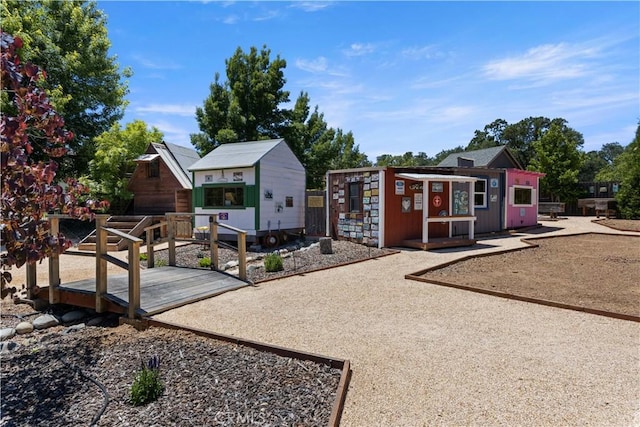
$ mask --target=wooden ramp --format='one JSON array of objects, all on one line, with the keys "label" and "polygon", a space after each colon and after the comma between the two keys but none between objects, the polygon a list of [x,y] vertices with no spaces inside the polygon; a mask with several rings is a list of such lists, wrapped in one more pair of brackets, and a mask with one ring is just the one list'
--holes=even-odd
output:
[{"label": "wooden ramp", "polygon": [[[247,286],[248,283],[226,273],[209,270],[167,266],[140,271],[140,308],[136,313],[141,316],[148,316]],[[88,308],[95,308],[95,295],[96,283],[95,279],[87,279],[59,285],[60,297],[60,302]],[[127,273],[108,277],[107,293],[105,297],[109,302],[106,310],[121,313],[125,313],[129,302],[128,294],[129,286]]]}]

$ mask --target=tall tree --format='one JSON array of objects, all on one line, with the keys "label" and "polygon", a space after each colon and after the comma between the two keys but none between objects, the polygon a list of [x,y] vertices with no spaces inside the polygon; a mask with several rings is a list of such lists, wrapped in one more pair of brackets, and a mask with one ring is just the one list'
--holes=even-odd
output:
[{"label": "tall tree", "polygon": [[497,119],[485,126],[483,131],[476,130],[473,137],[465,149],[468,151],[482,149],[506,144],[503,138],[503,135],[508,125],[508,124],[504,119]]},{"label": "tall tree", "polygon": [[144,153],[149,143],[162,141],[164,135],[155,127],[148,129],[146,123],[138,119],[126,125],[123,130],[118,122],[112,126],[110,130],[96,137],[96,152],[94,158],[90,163],[90,169],[91,175],[87,179],[90,188],[96,196],[110,201],[112,207],[122,206],[133,197],[127,188],[130,176],[136,166],[134,159]]},{"label": "tall tree", "polygon": [[36,1],[25,1],[1,0],[0,11],[4,30],[22,39],[24,43],[21,53],[23,59],[37,64],[47,71],[47,79],[39,83],[50,95],[52,104],[58,113],[65,118],[65,126],[74,134],[74,138],[68,141],[69,153],[61,162],[59,173],[63,176],[79,176],[87,173],[89,161],[94,157],[94,138],[107,130],[123,116],[128,84],[122,79],[131,75],[127,68],[121,75],[115,56],[109,54],[110,42],[107,35],[106,18],[102,11],[98,10],[95,2],[42,0]]},{"label": "tall tree", "polygon": [[[52,107],[45,91],[38,84],[46,77],[35,64],[21,62],[17,51],[23,44],[19,37],[14,38],[5,32],[0,32],[1,66],[0,152],[2,185],[0,221],[1,240],[7,251],[2,256],[2,265],[19,267],[27,263],[35,263],[55,253],[59,253],[71,246],[71,242],[61,234],[49,236],[49,223],[46,219],[47,212],[56,210],[74,217],[88,218],[96,204],[90,201],[81,202],[86,189],[73,180],[68,180],[66,194],[55,180],[58,165],[54,159],[63,157],[66,152],[65,145],[73,135],[65,129],[63,119]],[[8,271],[3,271],[1,277],[2,297],[16,290],[7,288],[12,279]]]},{"label": "tall tree", "polygon": [[191,135],[191,142],[202,155],[206,154],[222,143],[277,138],[286,124],[286,113],[281,106],[289,100],[289,92],[283,89],[286,82],[283,71],[287,62],[278,56],[272,61],[270,57],[271,51],[265,45],[260,52],[253,46],[248,54],[238,47],[233,56],[225,61],[227,77],[227,81],[221,83],[219,73],[215,74],[214,81],[210,87],[210,95],[205,99],[203,107],[196,108],[196,117],[201,133]]},{"label": "tall tree", "polygon": [[604,144],[600,150],[587,152],[585,156],[585,161],[581,169],[579,177],[579,182],[588,182],[597,181],[599,175],[601,179],[607,177],[611,179],[605,179],[605,181],[615,181],[615,178],[611,180],[614,169],[614,163],[618,156],[625,151],[624,147],[617,142]]},{"label": "tall tree", "polygon": [[196,108],[196,117],[201,133],[191,135],[191,141],[202,156],[221,144],[272,138],[284,138],[307,171],[307,188],[317,188],[323,185],[325,172],[330,169],[359,167],[371,165],[366,156],[360,152],[352,133],[329,127],[317,106],[311,111],[309,95],[305,92],[300,93],[292,109],[282,107],[289,101],[289,92],[284,89],[285,81],[283,71],[287,63],[277,55],[276,60],[270,61],[270,52],[265,45],[259,53],[254,46],[247,55],[238,47],[233,57],[226,61],[227,81],[221,82],[219,73],[215,74],[214,81],[210,86],[210,94],[204,101],[204,106]]},{"label": "tall tree", "polygon": [[545,177],[541,181],[541,189],[544,194],[550,195],[553,201],[561,201],[565,202],[573,200],[577,197],[579,190],[576,185],[578,181],[578,175],[583,162],[583,156],[580,150],[582,143],[582,136],[578,134],[566,133],[560,123],[553,123],[540,139],[532,144],[535,151],[535,156],[530,164],[529,169],[545,173]]}]

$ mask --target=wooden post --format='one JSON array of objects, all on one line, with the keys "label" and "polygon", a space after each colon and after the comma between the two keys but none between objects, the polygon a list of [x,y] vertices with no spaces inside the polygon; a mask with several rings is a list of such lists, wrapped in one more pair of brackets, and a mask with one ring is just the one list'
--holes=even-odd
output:
[{"label": "wooden post", "polygon": [[211,215],[209,218],[209,223],[210,245],[210,251],[211,267],[214,271],[219,269],[218,242],[218,235],[217,216]]},{"label": "wooden post", "polygon": [[140,247],[141,241],[128,242],[129,272],[129,294],[128,317],[130,319],[135,319],[137,309],[140,309],[140,268],[139,261]]},{"label": "wooden post", "polygon": [[175,217],[167,214],[168,241],[168,246],[169,266],[176,266],[176,258],[175,235]]},{"label": "wooden post", "polygon": [[[60,252],[56,251],[49,258],[49,304],[55,304],[59,303],[59,287],[60,283],[59,260]],[[49,234],[52,236],[57,236],[59,232],[59,216],[55,215],[50,215],[50,227]]]},{"label": "wooden post", "polygon": [[96,312],[101,313],[106,310],[106,305],[104,299],[104,297],[107,291],[107,261],[103,257],[107,252],[107,231],[104,229],[109,215],[96,215],[96,276]]},{"label": "wooden post", "polygon": [[26,267],[26,299],[33,299],[33,294],[32,290],[37,286],[37,268],[36,263],[27,262]]},{"label": "wooden post", "polygon": [[239,268],[239,277],[242,281],[247,279],[247,274],[246,251],[246,232],[239,232],[238,235],[238,246]]},{"label": "wooden post", "polygon": [[146,233],[146,237],[147,259],[147,268],[154,268],[155,263],[154,262],[154,250],[153,245],[154,229],[147,228]]}]

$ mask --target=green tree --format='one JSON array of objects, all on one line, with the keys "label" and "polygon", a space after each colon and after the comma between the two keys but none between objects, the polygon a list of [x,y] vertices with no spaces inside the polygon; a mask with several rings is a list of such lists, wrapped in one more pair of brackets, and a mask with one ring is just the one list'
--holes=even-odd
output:
[{"label": "green tree", "polygon": [[[581,179],[581,181],[596,181],[600,182],[613,181],[621,182],[620,170],[617,170],[616,165],[619,156],[625,152],[625,148],[617,142],[604,144],[601,149],[593,154],[594,152],[586,153],[590,158],[583,169],[587,169],[590,165],[595,171],[592,179]],[[589,165],[589,161],[590,161],[596,164]]]},{"label": "green tree", "polygon": [[148,129],[146,123],[139,119],[127,124],[123,130],[119,123],[114,124],[111,129],[95,138],[96,150],[94,158],[90,163],[90,175],[87,179],[90,188],[96,196],[109,200],[113,207],[121,206],[131,199],[132,195],[127,189],[129,179],[135,168],[135,158],[144,153],[148,145],[153,142],[162,142],[163,134],[155,127]]},{"label": "green tree", "polygon": [[475,130],[474,136],[466,147],[466,151],[482,149],[506,144],[503,138],[503,135],[506,129],[509,125],[504,119],[497,119],[485,126],[483,131]]},{"label": "green tree", "polygon": [[376,162],[376,166],[429,166],[434,165],[434,159],[429,157],[426,153],[420,152],[414,156],[414,153],[409,151],[404,153],[403,155],[395,155],[384,154],[377,157]]},{"label": "green tree", "polygon": [[270,51],[264,46],[260,52],[253,46],[247,55],[238,47],[233,57],[225,61],[227,69],[227,81],[221,82],[219,73],[215,74],[214,81],[210,86],[210,94],[204,101],[203,107],[196,108],[196,117],[201,133],[191,135],[191,141],[202,156],[221,144],[283,137],[307,170],[307,188],[323,187],[326,170],[366,166],[371,164],[355,143],[352,133],[329,127],[317,106],[311,111],[309,95],[305,92],[300,93],[292,109],[283,108],[283,104],[289,102],[289,92],[284,90],[285,80],[283,70],[287,63],[277,55],[276,60],[270,61]]},{"label": "green tree", "polygon": [[583,166],[581,168],[578,178],[579,182],[592,182],[596,180],[596,176],[598,172],[602,170],[608,166],[607,161],[601,156],[601,152],[593,150],[585,153]]},{"label": "green tree", "polygon": [[260,52],[253,46],[248,54],[238,47],[233,56],[225,61],[226,67],[227,81],[221,84],[219,72],[215,74],[214,81],[210,87],[210,95],[205,99],[203,107],[196,108],[196,117],[201,133],[191,135],[191,141],[201,155],[205,155],[222,143],[277,138],[286,124],[287,112],[280,107],[289,101],[289,92],[283,89],[286,82],[283,71],[287,62],[278,56],[272,61],[270,57],[270,50],[264,45]]},{"label": "green tree", "polygon": [[42,0],[38,1],[17,1],[1,0],[0,12],[3,30],[20,37],[24,43],[21,53],[23,59],[37,64],[47,71],[47,79],[38,83],[49,93],[52,104],[58,113],[65,118],[65,125],[75,136],[67,144],[70,150],[61,163],[59,172],[61,176],[80,176],[86,174],[95,150],[94,138],[107,130],[123,116],[128,84],[122,79],[131,75],[127,68],[121,76],[116,58],[108,53],[110,46],[106,26],[106,18],[102,11],[98,10],[95,2]]},{"label": "green tree", "polygon": [[631,219],[640,219],[640,122],[636,130],[635,139],[625,148],[623,152],[614,159],[612,168],[604,170],[598,174],[597,179],[605,181],[616,181],[620,182],[620,188],[615,197],[617,202],[619,211],[624,218]]},{"label": "green tree", "polygon": [[[22,46],[22,40],[0,31],[1,93],[0,130],[1,187],[0,222],[1,240],[7,251],[1,255],[3,266],[21,266],[27,263],[36,263],[71,246],[71,242],[61,234],[49,236],[49,223],[45,217],[49,211],[58,211],[76,218],[87,218],[92,215],[91,208],[107,206],[89,201],[82,201],[86,192],[84,187],[73,180],[67,180],[66,193],[55,180],[58,164],[54,159],[60,158],[66,154],[65,144],[73,135],[64,128],[64,119],[53,109],[45,91],[38,86],[46,76],[38,67],[28,62],[23,63],[16,51]],[[1,277],[1,296],[16,290],[7,288],[12,278],[8,271],[3,271]]]},{"label": "green tree", "polygon": [[578,177],[583,161],[583,153],[579,150],[583,143],[582,135],[576,133],[566,132],[560,123],[553,123],[547,132],[543,134],[539,140],[532,143],[535,155],[528,169],[546,173],[545,177],[541,181],[541,193],[550,195],[553,201],[570,201],[576,199],[580,191],[577,187]]}]

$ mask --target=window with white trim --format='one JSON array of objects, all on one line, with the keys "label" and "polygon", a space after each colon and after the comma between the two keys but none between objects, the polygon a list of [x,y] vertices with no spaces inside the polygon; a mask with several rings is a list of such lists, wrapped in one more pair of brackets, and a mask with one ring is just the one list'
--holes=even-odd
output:
[{"label": "window with white trim", "polygon": [[528,186],[513,186],[510,190],[511,201],[513,206],[525,207],[529,207],[533,206],[535,201],[536,195],[535,188]]},{"label": "window with white trim", "polygon": [[487,208],[487,179],[478,179],[474,185],[474,208]]}]

